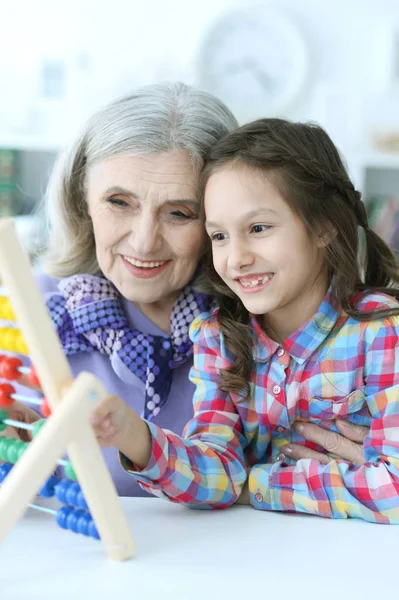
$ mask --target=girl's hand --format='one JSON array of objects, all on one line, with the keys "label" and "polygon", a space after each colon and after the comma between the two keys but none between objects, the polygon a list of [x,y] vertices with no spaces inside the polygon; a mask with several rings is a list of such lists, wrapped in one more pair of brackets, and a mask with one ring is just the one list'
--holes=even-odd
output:
[{"label": "girl's hand", "polygon": [[[28,407],[23,402],[15,401],[11,406],[5,409],[8,415],[8,418],[14,420],[24,423],[29,424],[33,423],[40,419],[40,417],[35,411]],[[0,432],[0,436],[8,437],[21,440],[21,441],[28,442],[32,440],[31,432],[21,428],[16,428],[12,426],[8,426],[4,430]]]},{"label": "girl's hand", "polygon": [[115,447],[131,461],[136,467],[141,468],[146,467],[151,457],[152,445],[152,438],[145,422],[118,396],[108,395],[100,404],[92,414],[90,421],[99,442],[102,447]]},{"label": "girl's hand", "polygon": [[307,440],[313,442],[322,447],[326,450],[327,454],[323,454],[302,446],[294,444],[289,444],[282,447],[281,452],[289,458],[295,460],[299,460],[303,458],[315,459],[323,464],[327,464],[332,460],[333,456],[347,461],[355,465],[362,465],[365,461],[363,451],[363,442],[369,431],[368,427],[353,424],[348,421],[337,419],[336,424],[339,433],[327,430],[315,424],[309,423],[298,422],[294,424],[294,429],[303,437]]}]

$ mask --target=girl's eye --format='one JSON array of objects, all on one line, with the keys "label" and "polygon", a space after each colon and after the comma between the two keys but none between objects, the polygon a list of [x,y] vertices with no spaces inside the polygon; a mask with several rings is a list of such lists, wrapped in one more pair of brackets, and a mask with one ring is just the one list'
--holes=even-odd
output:
[{"label": "girl's eye", "polygon": [[112,197],[108,199],[107,198],[107,202],[113,205],[117,206],[124,207],[128,206],[128,203],[120,198]]},{"label": "girl's eye", "polygon": [[227,236],[223,233],[219,232],[217,232],[210,235],[211,242],[212,241],[221,241],[225,240]]},{"label": "girl's eye", "polygon": [[253,225],[251,229],[254,233],[260,233],[268,230],[269,228],[270,230],[270,226],[262,224],[255,224],[257,225]]}]

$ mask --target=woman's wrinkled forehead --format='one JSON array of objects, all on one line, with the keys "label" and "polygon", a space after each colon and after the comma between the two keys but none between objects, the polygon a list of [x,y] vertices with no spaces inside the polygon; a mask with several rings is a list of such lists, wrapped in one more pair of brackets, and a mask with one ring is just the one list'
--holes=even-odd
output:
[{"label": "woman's wrinkled forehead", "polygon": [[155,194],[162,200],[196,200],[198,196],[199,173],[189,153],[180,151],[165,153],[156,153],[139,156],[123,155],[116,155],[94,165],[88,169],[86,180],[86,190],[88,198],[102,196],[109,190],[118,188],[135,197],[144,200],[146,196]]}]

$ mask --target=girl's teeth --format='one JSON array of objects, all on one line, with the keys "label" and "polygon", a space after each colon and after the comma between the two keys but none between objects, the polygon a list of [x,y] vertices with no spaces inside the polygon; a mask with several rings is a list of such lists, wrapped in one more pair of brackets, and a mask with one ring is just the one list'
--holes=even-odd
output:
[{"label": "girl's teeth", "polygon": [[151,268],[158,267],[164,264],[165,261],[155,261],[145,262],[138,260],[132,259],[128,257],[123,257],[131,264],[137,267],[146,268]]},{"label": "girl's teeth", "polygon": [[270,276],[266,275],[266,276],[259,278],[251,280],[247,280],[243,281],[244,280],[239,280],[242,286],[245,287],[249,288],[258,286],[262,285],[267,282],[270,278]]}]

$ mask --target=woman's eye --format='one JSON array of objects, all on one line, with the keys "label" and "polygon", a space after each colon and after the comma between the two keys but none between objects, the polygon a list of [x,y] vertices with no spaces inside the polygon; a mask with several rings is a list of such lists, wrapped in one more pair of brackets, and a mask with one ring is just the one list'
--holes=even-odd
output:
[{"label": "woman's eye", "polygon": [[191,219],[195,218],[195,215],[183,213],[185,212],[178,210],[175,211],[171,212],[171,215],[179,219]]},{"label": "woman's eye", "polygon": [[270,226],[262,224],[255,224],[257,225],[253,225],[251,229],[254,233],[260,233],[268,230],[269,228],[270,230]]},{"label": "woman's eye", "polygon": [[118,206],[124,207],[128,206],[128,203],[120,198],[112,197],[108,199],[107,198],[107,202],[113,205]]},{"label": "woman's eye", "polygon": [[220,232],[217,232],[210,235],[211,241],[222,241],[227,238],[225,234]]}]

